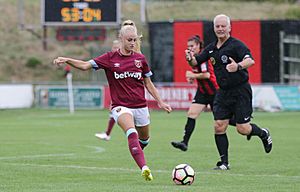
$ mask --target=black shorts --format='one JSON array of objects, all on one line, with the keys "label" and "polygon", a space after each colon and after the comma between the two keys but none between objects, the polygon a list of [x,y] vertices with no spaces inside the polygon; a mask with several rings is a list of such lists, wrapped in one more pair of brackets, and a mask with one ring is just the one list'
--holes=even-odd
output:
[{"label": "black shorts", "polygon": [[200,93],[199,89],[197,89],[196,96],[195,94],[193,101],[192,99],[192,103],[207,105],[210,104],[211,108],[213,108],[213,104],[215,95],[211,95],[205,94]]},{"label": "black shorts", "polygon": [[251,121],[253,109],[252,106],[252,90],[250,84],[246,83],[240,87],[228,90],[222,90],[220,89],[217,93],[215,97],[214,103],[214,107],[213,112],[215,121],[216,120],[220,120],[231,119],[233,116],[236,121],[236,123],[241,124],[246,123]]}]

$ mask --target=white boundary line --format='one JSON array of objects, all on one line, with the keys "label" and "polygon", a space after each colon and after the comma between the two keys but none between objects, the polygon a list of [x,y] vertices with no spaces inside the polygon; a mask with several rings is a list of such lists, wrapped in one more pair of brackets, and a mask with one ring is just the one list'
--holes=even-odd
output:
[{"label": "white boundary line", "polygon": [[18,159],[32,159],[36,158],[51,157],[69,156],[73,156],[76,154],[72,153],[66,153],[64,154],[48,154],[36,155],[32,155],[18,156],[4,157],[0,157],[0,160],[8,160],[13,159],[11,160]]},{"label": "white boundary line", "polygon": [[[74,156],[77,154],[73,153],[66,153],[62,154],[45,154],[31,155],[15,156],[5,157],[1,157],[0,155],[0,161],[3,160],[7,160],[24,159],[33,159],[37,158],[52,157],[70,156]],[[94,150],[93,151],[93,152],[90,153],[101,153],[105,151],[105,148],[100,147],[96,146],[83,146]]]},{"label": "white boundary line", "polygon": [[105,148],[97,146],[83,146],[94,150],[94,153],[101,153],[105,151]]},{"label": "white boundary line", "polygon": [[[5,164],[11,165],[22,166],[44,167],[61,168],[85,169],[94,170],[105,170],[116,171],[133,172],[137,172],[140,170],[136,169],[123,168],[111,167],[112,168],[104,167],[91,167],[87,166],[69,165],[64,165],[36,164],[14,163],[5,162]],[[234,173],[230,173],[230,171],[215,171],[211,172],[196,172],[197,174],[204,175],[202,174],[211,175],[219,175],[224,174],[233,176],[250,177],[248,176],[257,177],[272,177],[285,178],[296,179],[300,179],[300,175],[291,176],[285,175],[276,174],[266,175],[267,174],[261,175],[254,175],[244,174]],[[32,159],[50,157],[61,157],[74,156],[77,154],[73,153],[66,153],[62,154],[50,154],[30,155],[18,156],[4,157],[0,157],[0,161],[2,160],[6,160],[27,159]],[[100,153],[105,151],[105,149],[101,147],[95,146],[84,146],[88,148],[94,149],[94,153]],[[170,171],[164,170],[153,170],[154,172],[169,173],[170,173]]]},{"label": "white boundary line", "polygon": [[[65,168],[78,169],[97,170],[104,170],[115,171],[134,172],[138,172],[141,170],[135,169],[124,168],[110,167],[111,168],[105,167],[91,167],[87,166],[69,165],[59,165],[41,164],[37,164],[17,163],[6,163],[4,164],[19,166],[27,166],[40,167],[59,168]],[[274,174],[268,175],[257,175],[243,174],[233,173],[229,173],[229,171],[214,171],[212,172],[196,172],[196,174],[203,175],[219,175],[224,174],[237,177],[270,177],[283,178],[296,179],[300,179],[300,175],[291,176],[285,175]],[[166,173],[170,173],[171,175],[171,171],[165,170],[152,170],[153,172]]]}]

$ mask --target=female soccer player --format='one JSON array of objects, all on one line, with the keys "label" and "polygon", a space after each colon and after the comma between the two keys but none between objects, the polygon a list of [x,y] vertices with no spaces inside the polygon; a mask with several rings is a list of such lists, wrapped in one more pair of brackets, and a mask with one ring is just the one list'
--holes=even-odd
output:
[{"label": "female soccer player", "polygon": [[143,54],[134,52],[134,50],[138,37],[136,28],[128,25],[121,28],[119,36],[121,47],[117,52],[108,52],[89,61],[83,61],[65,57],[59,57],[54,60],[53,63],[58,65],[66,63],[73,67],[84,71],[92,68],[96,69],[104,69],[109,84],[112,102],[112,113],[115,120],[126,134],[128,141],[128,147],[133,158],[142,171],[142,177],[147,181],[153,180],[153,178],[150,170],[146,163],[145,157],[142,149],[149,143],[149,126],[150,122],[149,113],[146,101],[144,87],[155,99],[161,108],[168,112],[172,111],[171,107],[162,101],[157,91],[150,78],[152,73]]},{"label": "female soccer player", "polygon": [[[107,141],[109,141],[111,137],[110,135],[112,130],[115,123],[115,122],[110,112],[110,118],[108,122],[106,131],[102,133],[96,133],[95,136],[100,139]],[[136,47],[135,45],[134,51],[138,53],[141,53],[141,47],[140,49],[142,35],[139,35],[139,37],[136,42]],[[127,25],[135,27],[137,31],[137,29],[135,23],[131,20],[126,20],[122,23],[122,27],[127,26]],[[113,41],[112,51],[116,51],[117,50],[120,48],[120,44],[119,40],[118,42]]]},{"label": "female soccer player", "polygon": [[[174,141],[170,143],[175,147],[185,152],[188,148],[188,143],[191,136],[195,127],[196,120],[201,113],[208,105],[213,106],[214,97],[219,87],[216,81],[216,78],[214,73],[212,64],[209,62],[205,62],[200,65],[193,67],[193,71],[187,71],[186,74],[187,81],[191,83],[196,79],[198,84],[197,91],[187,113],[187,121],[185,125],[185,129],[184,133],[183,140],[179,142]],[[199,35],[194,35],[188,39],[187,44],[188,49],[193,55],[201,52],[203,48],[203,42]],[[190,58],[185,58],[188,60]]]}]

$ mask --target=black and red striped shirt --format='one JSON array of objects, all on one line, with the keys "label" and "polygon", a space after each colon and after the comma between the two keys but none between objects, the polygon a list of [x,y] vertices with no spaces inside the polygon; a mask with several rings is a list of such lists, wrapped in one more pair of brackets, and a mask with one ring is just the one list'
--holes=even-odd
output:
[{"label": "black and red striped shirt", "polygon": [[208,79],[197,79],[198,87],[199,91],[203,94],[214,95],[219,88],[219,87],[216,80],[216,76],[215,76],[213,67],[210,61],[206,61],[208,62],[205,62],[200,65],[194,66],[193,68],[193,72],[196,73],[204,73],[209,72],[210,74],[210,78]]}]

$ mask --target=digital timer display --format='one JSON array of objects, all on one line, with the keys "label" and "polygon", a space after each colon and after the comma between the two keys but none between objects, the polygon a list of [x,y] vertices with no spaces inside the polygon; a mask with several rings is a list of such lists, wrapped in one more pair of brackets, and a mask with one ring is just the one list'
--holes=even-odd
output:
[{"label": "digital timer display", "polygon": [[118,25],[120,22],[120,0],[42,0],[42,24],[45,25]]}]

